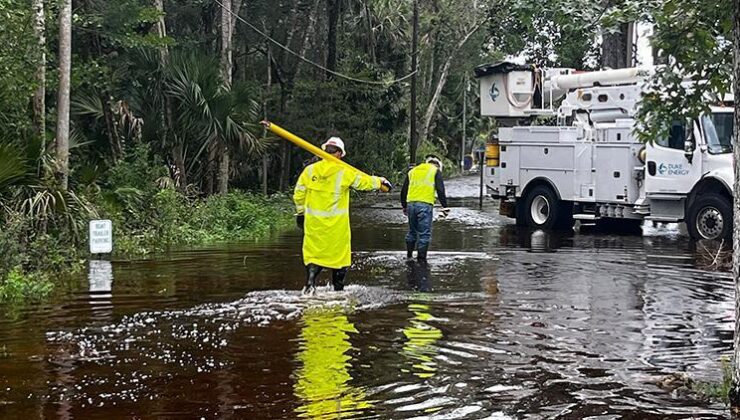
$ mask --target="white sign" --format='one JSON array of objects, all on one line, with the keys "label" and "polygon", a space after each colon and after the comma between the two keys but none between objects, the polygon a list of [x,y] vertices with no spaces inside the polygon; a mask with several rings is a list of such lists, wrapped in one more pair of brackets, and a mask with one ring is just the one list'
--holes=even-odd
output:
[{"label": "white sign", "polygon": [[109,220],[94,220],[90,222],[89,229],[89,235],[90,253],[94,254],[107,253],[111,253],[112,251],[113,240],[112,229],[112,222]]}]

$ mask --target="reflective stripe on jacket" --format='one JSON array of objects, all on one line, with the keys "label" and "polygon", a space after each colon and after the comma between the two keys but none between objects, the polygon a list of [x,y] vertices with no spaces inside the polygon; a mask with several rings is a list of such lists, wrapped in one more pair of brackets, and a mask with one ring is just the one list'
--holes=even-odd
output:
[{"label": "reflective stripe on jacket", "polygon": [[409,185],[407,197],[407,202],[420,202],[434,205],[435,201],[435,177],[438,169],[435,165],[428,163],[423,163],[410,170],[408,174],[409,180]]},{"label": "reflective stripe on jacket", "polygon": [[353,189],[362,191],[377,190],[381,185],[380,178],[361,174],[337,163],[322,160],[306,167],[300,176],[294,191],[294,200],[297,212],[305,214],[303,250],[304,265],[313,264],[328,268],[343,268],[351,265],[351,236],[349,216],[349,190]]}]

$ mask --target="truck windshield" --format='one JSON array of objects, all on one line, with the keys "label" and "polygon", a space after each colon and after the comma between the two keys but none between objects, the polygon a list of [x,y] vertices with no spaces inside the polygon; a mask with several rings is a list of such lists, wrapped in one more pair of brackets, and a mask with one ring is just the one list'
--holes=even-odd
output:
[{"label": "truck windshield", "polygon": [[723,113],[717,112],[710,115],[702,117],[702,123],[704,130],[705,138],[707,143],[708,151],[713,154],[732,153],[733,125],[734,116],[733,113]]}]

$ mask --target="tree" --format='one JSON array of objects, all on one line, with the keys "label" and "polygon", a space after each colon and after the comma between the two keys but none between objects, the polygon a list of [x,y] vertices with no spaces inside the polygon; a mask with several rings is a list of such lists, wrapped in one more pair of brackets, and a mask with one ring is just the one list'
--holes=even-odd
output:
[{"label": "tree", "polygon": [[[327,14],[328,20],[327,43],[327,53],[326,66],[329,71],[337,71],[337,26],[340,14],[341,0],[327,0]],[[326,72],[326,79],[329,80],[334,76],[330,72]]]},{"label": "tree", "polygon": [[729,396],[732,412],[736,415],[740,414],[740,193],[740,147],[740,108],[736,105],[740,103],[740,0],[733,0],[733,63],[735,114],[734,119],[734,187],[734,221],[733,244],[733,268],[732,272],[735,285],[735,320],[734,343],[734,358],[732,384]]},{"label": "tree", "polygon": [[[233,29],[232,16],[232,0],[221,0],[221,49],[220,76],[223,90],[231,90],[233,65],[232,56],[233,52],[232,45],[232,33]],[[218,144],[220,155],[218,177],[218,192],[225,195],[228,191],[230,160],[228,145],[223,141]],[[222,136],[221,140],[226,140]]]},{"label": "tree", "polygon": [[610,68],[614,69],[632,67],[632,37],[633,25],[628,23],[621,23],[616,30],[612,31],[607,30],[603,32],[602,36],[601,63],[601,68]]},{"label": "tree", "polygon": [[69,177],[69,146],[70,124],[71,54],[71,23],[72,5],[71,0],[62,0],[59,18],[59,83],[57,107],[56,152],[56,164],[55,173],[62,189],[66,191],[68,187]]},{"label": "tree", "polygon": [[436,88],[429,103],[424,119],[420,136],[422,142],[426,140],[428,135],[437,106],[442,93],[442,90],[447,82],[451,65],[453,60],[456,56],[455,52],[459,51],[476,31],[480,28],[480,24],[475,23],[473,27],[467,31],[452,50],[443,65]]},{"label": "tree", "polygon": [[173,101],[174,112],[176,116],[174,136],[182,142],[182,149],[190,152],[184,156],[185,176],[189,179],[205,179],[211,159],[203,155],[214,145],[226,145],[228,149],[250,158],[258,148],[258,143],[252,131],[255,127],[248,124],[259,119],[259,105],[252,99],[255,95],[251,87],[242,83],[236,84],[229,90],[223,89],[218,62],[213,58],[199,54],[180,54],[172,57],[167,72],[166,88]]},{"label": "tree", "polygon": [[416,164],[416,155],[419,142],[417,126],[418,120],[417,116],[418,108],[417,100],[418,94],[418,74],[419,70],[418,61],[419,16],[418,0],[413,0],[413,15],[412,20],[413,24],[412,41],[412,62],[411,69],[412,73],[411,92],[411,98],[410,105],[411,109],[410,116],[410,142],[409,164],[412,165]]},{"label": "tree", "polygon": [[45,122],[46,117],[45,110],[46,80],[46,50],[44,0],[33,0],[33,6],[35,14],[34,25],[34,31],[37,38],[37,45],[38,49],[37,54],[37,64],[36,79],[37,87],[34,93],[33,103],[34,115],[34,128],[37,136],[42,138],[42,147],[45,146],[44,138],[46,129]]}]

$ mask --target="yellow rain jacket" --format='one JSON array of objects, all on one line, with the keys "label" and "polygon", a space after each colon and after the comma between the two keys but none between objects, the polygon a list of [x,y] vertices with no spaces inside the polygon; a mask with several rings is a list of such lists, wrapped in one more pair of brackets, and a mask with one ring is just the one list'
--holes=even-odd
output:
[{"label": "yellow rain jacket", "polygon": [[349,215],[349,188],[361,191],[376,190],[381,188],[381,178],[364,175],[337,163],[322,160],[306,167],[299,178],[293,194],[297,212],[305,215],[303,249],[304,265],[313,264],[334,269],[349,267],[351,263],[351,235]]},{"label": "yellow rain jacket", "polygon": [[434,164],[428,163],[423,163],[410,170],[408,174],[409,180],[409,187],[407,197],[407,202],[420,202],[434,205],[435,201],[435,178],[438,168]]}]

